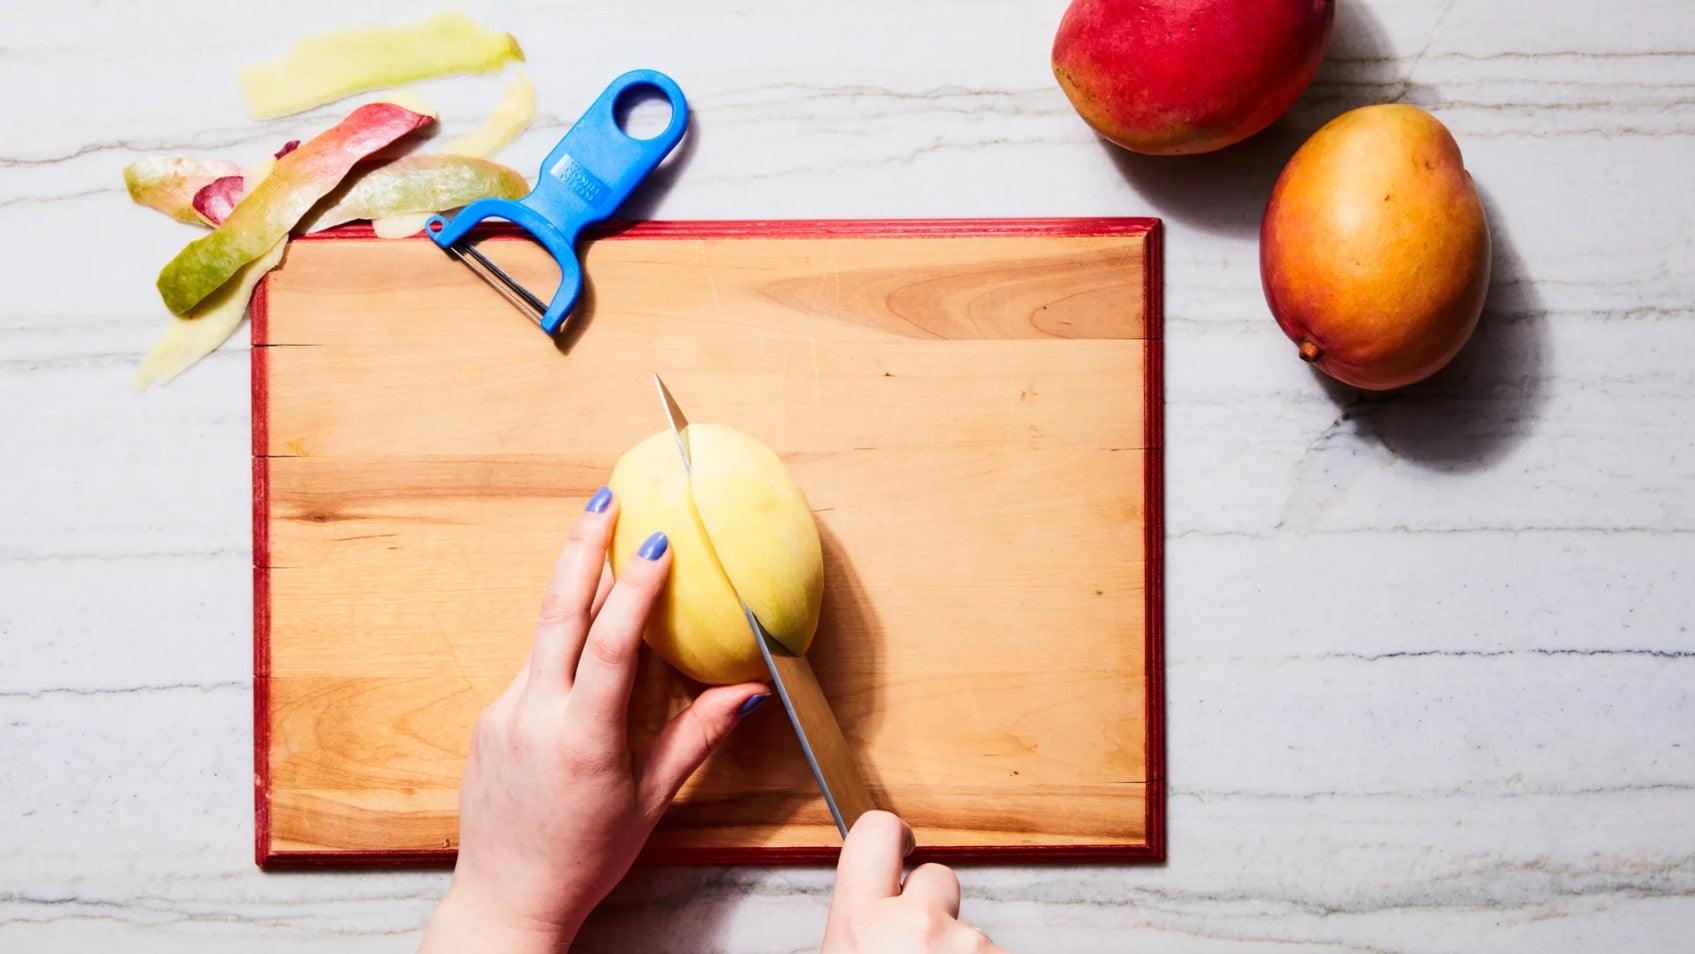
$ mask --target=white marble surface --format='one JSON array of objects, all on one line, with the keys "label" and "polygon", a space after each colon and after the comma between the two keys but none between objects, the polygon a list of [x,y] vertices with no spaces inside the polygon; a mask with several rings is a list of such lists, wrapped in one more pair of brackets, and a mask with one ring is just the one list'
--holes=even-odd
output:
[{"label": "white marble surface", "polygon": [[[528,170],[600,83],[627,66],[655,65],[679,77],[697,112],[681,171],[638,211],[668,217],[1152,214],[1167,218],[1170,860],[1166,866],[971,868],[964,912],[1014,951],[1673,951],[1695,932],[1695,104],[1695,19],[1686,0],[1344,0],[1330,59],[1313,90],[1274,132],[1225,154],[1183,162],[1138,162],[1105,149],[1074,115],[1047,72],[1047,48],[1063,2],[539,2],[468,5],[522,37],[547,116],[508,158]],[[243,117],[232,77],[240,64],[274,54],[305,27],[410,16],[414,5],[81,2],[7,5],[0,37],[0,528],[0,951],[409,951],[445,879],[440,873],[263,875],[251,865],[248,363],[245,346],[228,349],[162,392],[133,397],[127,376],[162,315],[150,283],[187,231],[126,201],[118,169],[140,153],[200,152],[247,160],[323,125],[334,109],[263,125]],[[1269,181],[1303,134],[1349,105],[1396,99],[1429,107],[1453,129],[1487,198],[1497,245],[1488,316],[1454,369],[1408,395],[1362,399],[1320,385],[1267,317],[1256,276],[1255,229]],[[583,951],[794,952],[817,944],[830,878],[817,869],[640,871],[590,924]],[[470,124],[499,88],[494,79],[432,84],[449,126]]]}]

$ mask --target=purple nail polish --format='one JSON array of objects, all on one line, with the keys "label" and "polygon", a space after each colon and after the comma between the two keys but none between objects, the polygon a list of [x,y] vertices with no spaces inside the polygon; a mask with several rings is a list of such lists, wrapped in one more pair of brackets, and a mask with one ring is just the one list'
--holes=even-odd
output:
[{"label": "purple nail polish", "polygon": [[748,698],[740,705],[736,711],[737,718],[741,719],[746,717],[758,708],[769,699],[769,694],[758,694]]},{"label": "purple nail polish", "polygon": [[668,547],[668,539],[665,533],[661,531],[656,531],[650,535],[637,551],[637,556],[648,561],[658,560],[666,551]]},{"label": "purple nail polish", "polygon": [[608,487],[602,485],[589,499],[585,507],[586,512],[599,514],[606,511],[612,499],[612,493]]}]

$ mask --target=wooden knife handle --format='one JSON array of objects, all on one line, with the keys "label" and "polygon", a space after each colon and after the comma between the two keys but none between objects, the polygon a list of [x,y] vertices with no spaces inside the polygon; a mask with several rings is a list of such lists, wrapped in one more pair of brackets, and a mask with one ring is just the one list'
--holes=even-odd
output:
[{"label": "wooden knife handle", "polygon": [[876,807],[835,716],[810,664],[805,657],[772,652],[770,661],[786,691],[795,721],[801,726],[810,745],[824,784],[835,800],[844,832],[864,813]]}]

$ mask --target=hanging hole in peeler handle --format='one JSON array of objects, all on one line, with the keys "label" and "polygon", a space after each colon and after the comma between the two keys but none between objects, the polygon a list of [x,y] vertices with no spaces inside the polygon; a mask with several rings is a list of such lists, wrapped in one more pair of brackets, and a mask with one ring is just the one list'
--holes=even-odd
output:
[{"label": "hanging hole in peeler handle", "polygon": [[669,127],[674,111],[669,95],[664,90],[653,84],[640,82],[626,88],[618,96],[614,104],[614,113],[617,126],[626,136],[638,141],[649,141],[660,135]]},{"label": "hanging hole in peeler handle", "polygon": [[648,69],[635,69],[616,77],[600,101],[588,111],[594,113],[610,93],[610,118],[615,129],[632,141],[660,150],[660,158],[673,147],[682,136],[688,124],[689,108],[681,89],[671,77],[661,72]]}]

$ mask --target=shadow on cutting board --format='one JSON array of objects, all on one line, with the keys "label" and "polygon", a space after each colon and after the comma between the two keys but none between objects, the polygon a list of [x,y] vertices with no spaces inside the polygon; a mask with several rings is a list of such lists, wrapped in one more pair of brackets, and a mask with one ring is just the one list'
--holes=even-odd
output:
[{"label": "shadow on cutting board", "polygon": [[[717,823],[734,824],[751,838],[770,834],[803,812],[827,824],[829,819],[785,714],[775,700],[760,709],[696,775],[690,802],[672,808],[655,837],[662,838],[666,827],[701,828]],[[584,926],[572,951],[709,950],[722,922],[743,902],[760,873],[751,868],[637,866]],[[820,521],[826,583],[819,633],[807,655],[850,741],[869,737],[875,730],[881,690],[872,677],[878,671],[879,621],[840,540]],[[632,709],[632,737],[647,738],[700,689],[645,652]],[[873,793],[881,797],[882,783],[863,758],[859,764]],[[758,790],[749,786],[752,777],[760,780]]]},{"label": "shadow on cutting board", "polygon": [[[648,176],[631,196],[616,210],[614,219],[606,224],[614,234],[631,224],[652,218],[653,213],[676,184],[683,171],[692,160],[699,136],[699,117],[691,114],[689,128],[681,142]],[[568,317],[563,329],[553,340],[556,348],[563,354],[567,354],[595,320],[597,299],[592,271],[585,266],[582,273],[582,285],[578,301]],[[580,241],[578,248],[579,263],[586,263],[589,250],[597,239],[592,231]]]},{"label": "shadow on cutting board", "polygon": [[[829,816],[780,702],[774,699],[745,722],[696,775],[688,799],[675,805],[660,825],[659,838],[667,828],[700,830],[722,825],[735,826],[738,840],[760,840],[805,814],[807,822],[829,824]],[[818,524],[825,565],[825,591],[818,635],[807,655],[849,741],[874,735],[881,691],[874,678],[879,671],[879,623],[842,543],[822,521]],[[881,791],[880,781],[861,758],[860,766],[873,793]],[[673,692],[698,693],[698,687],[682,688],[682,680],[668,673]],[[673,694],[668,709],[679,709],[685,700]],[[653,659],[654,669],[664,665]]]}]

